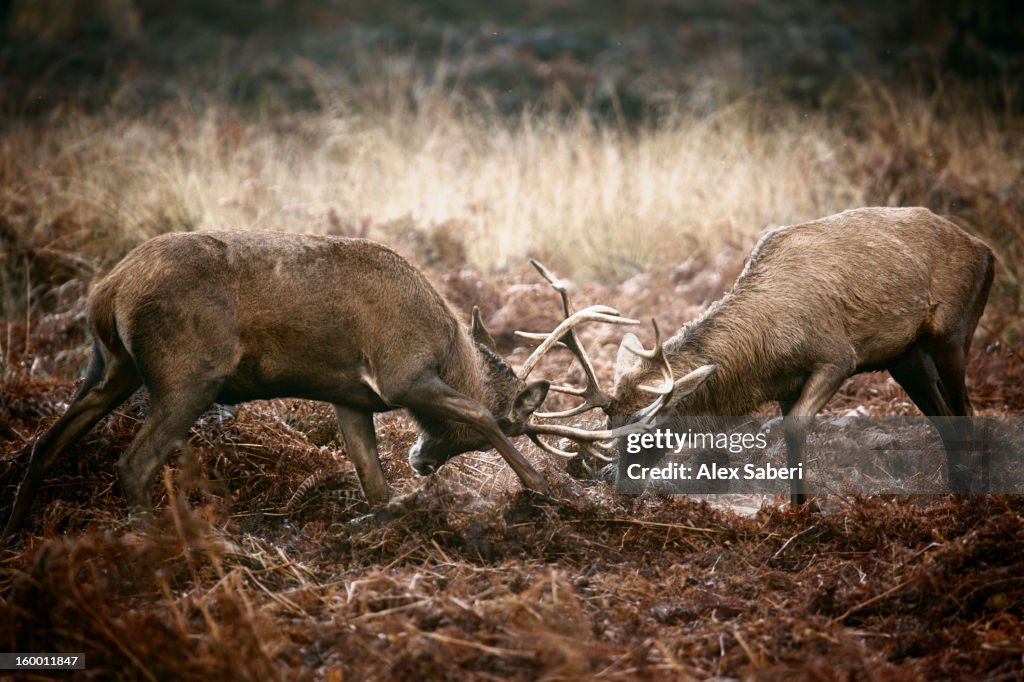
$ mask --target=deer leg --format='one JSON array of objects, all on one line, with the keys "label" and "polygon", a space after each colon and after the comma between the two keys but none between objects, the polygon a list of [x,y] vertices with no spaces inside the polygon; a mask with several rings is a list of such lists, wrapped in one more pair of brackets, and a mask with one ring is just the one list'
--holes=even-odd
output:
[{"label": "deer leg", "polygon": [[390,495],[387,483],[379,459],[372,413],[335,404],[334,407],[348,456],[356,470],[363,493],[371,507],[383,505],[388,502]]},{"label": "deer leg", "polygon": [[143,382],[130,361],[113,358],[107,364],[98,348],[94,348],[94,353],[85,382],[65,414],[42,436],[33,445],[27,471],[20,486],[9,518],[3,532],[3,537],[9,537],[21,528],[39,487],[48,472],[70,446],[131,395]]},{"label": "deer leg", "polygon": [[930,365],[930,370],[936,377],[938,389],[950,413],[955,416],[971,416],[972,410],[967,394],[965,379],[966,369],[966,355],[963,347],[950,340],[937,340],[928,342],[920,351],[923,357],[922,362]]},{"label": "deer leg", "polygon": [[176,449],[182,445],[190,427],[215,399],[219,389],[219,382],[199,387],[151,390],[150,412],[141,429],[118,462],[119,481],[130,505],[137,510],[147,510],[153,508],[149,492],[159,471]]},{"label": "deer leg", "polygon": [[[803,464],[806,438],[811,425],[811,420],[827,403],[850,374],[852,370],[834,365],[826,365],[816,369],[806,381],[797,400],[781,403],[784,414],[783,423],[787,454],[787,466],[792,468]],[[791,482],[791,504],[803,504],[807,498],[806,488],[803,478],[794,478]]]},{"label": "deer leg", "polygon": [[545,479],[538,473],[501,430],[491,412],[478,402],[454,390],[435,375],[420,379],[394,399],[394,403],[406,407],[414,412],[429,414],[467,425],[475,430],[502,456],[527,488],[549,495],[552,491]]},{"label": "deer leg", "polygon": [[[974,326],[963,343],[951,338],[939,339],[929,343],[927,352],[934,364],[939,377],[938,388],[953,416],[961,418],[952,420],[956,433],[949,441],[943,439],[947,455],[947,464],[950,471],[965,471],[974,450],[973,422],[970,418],[973,414],[973,409],[969,400],[965,379],[968,350]],[[979,466],[981,474],[977,492],[986,492],[989,488],[989,454],[987,449],[981,447]],[[951,490],[966,492],[970,489],[970,481],[963,481],[966,473],[955,481],[950,480]]]},{"label": "deer leg", "polygon": [[[963,375],[958,373],[956,366],[943,363],[941,371],[930,352],[916,344],[903,361],[889,369],[891,375],[904,389],[923,414],[929,417],[943,441],[947,459],[947,475],[951,491],[957,494],[964,494],[970,491],[971,477],[967,460],[970,452],[971,431],[963,432],[965,428],[957,429],[953,417],[966,416],[967,407],[957,396],[961,394],[966,401],[966,389],[959,394],[955,391],[950,391],[949,385],[963,384]],[[970,428],[969,420],[960,426]]]}]

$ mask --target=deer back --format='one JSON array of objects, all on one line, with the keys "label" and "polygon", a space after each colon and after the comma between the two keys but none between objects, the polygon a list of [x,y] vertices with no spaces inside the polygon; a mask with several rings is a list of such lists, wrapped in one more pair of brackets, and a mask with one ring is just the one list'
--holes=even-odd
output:
[{"label": "deer back", "polygon": [[445,300],[416,268],[389,248],[369,240],[263,232],[170,233],[139,245],[94,288],[89,300],[89,321],[96,335],[111,348],[120,341],[142,369],[164,372],[196,373],[196,363],[209,365],[208,372],[229,374],[224,391],[241,400],[280,394],[327,399],[320,391],[344,390],[352,386],[321,387],[320,378],[353,385],[367,379],[371,385],[382,386],[432,367],[458,391],[478,393],[479,362],[470,339]]}]

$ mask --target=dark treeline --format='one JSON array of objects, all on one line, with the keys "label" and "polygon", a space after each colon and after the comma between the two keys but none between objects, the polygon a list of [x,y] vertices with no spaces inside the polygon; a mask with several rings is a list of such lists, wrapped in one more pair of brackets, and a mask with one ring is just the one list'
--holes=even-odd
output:
[{"label": "dark treeline", "polygon": [[4,85],[0,111],[7,116],[38,115],[62,106],[97,108],[113,101],[144,110],[163,100],[202,95],[218,103],[266,108],[268,100],[290,109],[322,106],[303,74],[312,66],[328,78],[373,79],[376,56],[408,55],[427,72],[443,57],[463,64],[459,85],[471,91],[489,91],[498,108],[514,113],[557,92],[596,111],[629,117],[650,111],[667,98],[686,100],[710,73],[724,84],[724,97],[762,89],[814,107],[833,101],[851,79],[864,78],[929,90],[953,82],[970,84],[996,108],[1024,106],[1024,4],[1011,0],[912,0],[820,3],[809,0],[754,4],[745,0],[650,0],[630,3],[534,0],[520,3],[485,4],[463,0],[432,0],[423,2],[299,0],[293,2],[113,0],[5,0],[0,3],[0,77]]}]

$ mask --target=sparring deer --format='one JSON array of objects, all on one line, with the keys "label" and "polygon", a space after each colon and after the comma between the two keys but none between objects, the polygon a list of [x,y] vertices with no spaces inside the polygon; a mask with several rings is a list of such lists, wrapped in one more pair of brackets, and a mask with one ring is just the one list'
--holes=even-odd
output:
[{"label": "sparring deer", "polygon": [[[118,480],[132,508],[150,509],[150,489],[161,467],[187,435],[191,424],[213,403],[231,404],[254,399],[293,397],[332,402],[346,447],[367,501],[375,507],[388,502],[389,491],[377,453],[372,413],[406,407],[421,428],[421,436],[409,453],[410,464],[419,474],[429,474],[458,453],[489,447],[498,451],[527,488],[549,494],[548,484],[509,440],[524,433],[531,414],[544,400],[550,385],[545,381],[525,382],[529,369],[517,375],[500,356],[476,309],[468,333],[451,308],[420,271],[388,247],[370,240],[282,233],[244,231],[166,234],[147,241],[130,252],[89,294],[87,316],[93,339],[92,358],[84,382],[66,413],[33,444],[30,460],[3,534],[7,538],[21,527],[42,480],[70,446],[143,384],[150,395],[149,415],[118,463]],[[621,321],[614,309],[595,305],[559,326],[558,333],[587,320]]]},{"label": "sparring deer", "polygon": [[[585,398],[580,406],[552,416],[567,416],[600,407],[614,427],[659,416],[740,416],[774,400],[780,405],[789,467],[801,464],[810,419],[821,410],[849,376],[861,372],[886,369],[923,413],[931,418],[945,445],[949,486],[954,493],[968,492],[970,484],[963,433],[958,434],[948,418],[973,414],[965,386],[966,363],[973,334],[986,303],[993,277],[994,255],[986,245],[951,222],[923,208],[859,208],[803,224],[772,229],[758,241],[730,292],[662,345],[657,329],[653,351],[644,350],[635,336],[627,333],[619,347],[612,393],[601,391],[586,353],[576,338],[564,338],[583,366],[588,381],[584,389],[553,387]],[[556,434],[591,442],[591,432],[559,426]],[[800,478],[791,482],[791,501],[801,504],[807,496]],[[562,283],[540,266],[541,273],[562,293],[566,314],[571,310]]]}]

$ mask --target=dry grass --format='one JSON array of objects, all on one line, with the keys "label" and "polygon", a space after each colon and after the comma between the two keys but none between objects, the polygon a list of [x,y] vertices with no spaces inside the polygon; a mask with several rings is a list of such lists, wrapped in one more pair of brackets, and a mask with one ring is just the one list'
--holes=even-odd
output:
[{"label": "dry grass", "polygon": [[[971,105],[968,91],[911,98],[865,82],[853,102],[835,110],[809,111],[751,96],[703,117],[679,108],[657,120],[629,127],[594,122],[582,114],[526,113],[511,120],[416,80],[363,101],[346,101],[340,92],[320,93],[329,112],[251,119],[219,108],[197,113],[179,106],[146,115],[66,113],[44,126],[13,122],[0,138],[0,306],[5,322],[0,348],[4,368],[34,361],[28,334],[48,312],[68,312],[60,285],[71,279],[73,293],[145,238],[170,230],[271,229],[367,236],[393,244],[423,265],[449,273],[467,267],[486,273],[518,269],[532,256],[580,280],[621,281],[636,274],[677,265],[696,253],[706,265],[708,252],[745,253],[765,226],[798,222],[864,204],[923,205],[953,216],[994,246],[1000,262],[987,325],[1007,343],[1022,348],[1024,265],[1024,120]],[[51,336],[63,331],[81,329],[80,316],[49,320]]]},{"label": "dry grass", "polygon": [[[42,245],[107,265],[132,244],[166,230],[259,229],[344,232],[402,243],[411,235],[444,230],[463,243],[470,264],[486,272],[499,271],[533,256],[545,258],[568,274],[610,279],[681,261],[699,247],[717,249],[730,241],[746,249],[765,226],[798,222],[864,204],[925,202],[928,196],[907,196],[906,175],[930,185],[955,181],[990,196],[1015,186],[1024,171],[1024,143],[1020,121],[969,109],[949,113],[950,95],[941,100],[897,99],[887,90],[865,86],[857,110],[806,112],[791,106],[745,98],[706,117],[676,110],[658,121],[629,128],[594,123],[583,115],[528,114],[512,119],[461,104],[457,95],[410,84],[409,92],[427,91],[415,107],[399,94],[382,95],[374,110],[345,101],[339,93],[322,94],[333,114],[309,113],[265,120],[245,120],[227,111],[173,109],[145,116],[66,114],[44,128],[14,124],[0,139],[0,232],[17,245]],[[916,166],[893,170],[892,163]]]}]

